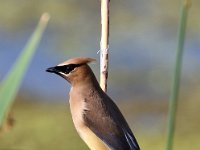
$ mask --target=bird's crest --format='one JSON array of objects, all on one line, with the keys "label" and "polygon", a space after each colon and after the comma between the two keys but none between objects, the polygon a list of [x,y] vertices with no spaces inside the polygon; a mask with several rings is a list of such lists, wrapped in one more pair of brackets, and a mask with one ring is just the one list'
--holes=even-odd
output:
[{"label": "bird's crest", "polygon": [[73,58],[66,61],[58,65],[59,66],[61,66],[71,64],[86,64],[97,60],[92,58],[86,57],[76,57],[78,58]]}]

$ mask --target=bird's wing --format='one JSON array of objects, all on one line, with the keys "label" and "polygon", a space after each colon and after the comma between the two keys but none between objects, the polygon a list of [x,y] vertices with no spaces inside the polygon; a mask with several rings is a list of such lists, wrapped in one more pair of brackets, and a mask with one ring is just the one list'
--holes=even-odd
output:
[{"label": "bird's wing", "polygon": [[[110,149],[115,150],[138,150],[140,149],[134,136],[124,118],[117,107],[113,102],[109,100],[108,102],[112,105],[107,105],[106,102],[97,105],[99,106],[93,110],[89,109],[84,113],[84,120],[86,125],[103,141],[107,144]],[[109,109],[107,109],[107,106],[109,106]],[[98,107],[102,107],[100,108],[98,108]]]}]

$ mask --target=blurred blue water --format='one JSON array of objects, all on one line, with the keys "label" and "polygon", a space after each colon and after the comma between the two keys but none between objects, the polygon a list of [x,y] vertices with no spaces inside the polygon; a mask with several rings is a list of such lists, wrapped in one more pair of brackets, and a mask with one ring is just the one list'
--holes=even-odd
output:
[{"label": "blurred blue water", "polygon": [[[110,47],[109,93],[120,100],[125,94],[127,98],[134,97],[134,95],[158,97],[167,96],[169,89],[174,60],[175,60],[176,38],[176,33],[169,33],[170,28],[166,29],[150,28],[145,28],[141,30],[126,31],[126,30],[115,32],[111,34]],[[91,45],[84,45],[85,40],[80,41],[80,51],[78,50],[74,51],[73,49],[69,52],[63,53],[57,50],[57,42],[54,37],[55,29],[51,28],[46,31],[46,32],[35,55],[22,83],[21,90],[32,94],[33,96],[38,95],[42,97],[47,97],[52,100],[65,100],[70,86],[62,78],[45,72],[46,68],[53,66],[69,58],[77,56],[85,56],[94,57],[99,61],[99,55],[97,54],[99,42],[97,38],[91,38]],[[31,33],[33,29],[32,27],[20,32],[12,32],[6,31],[2,28],[0,28],[0,50],[0,67],[1,71],[0,76],[0,81],[4,78],[20,53]],[[200,45],[198,35],[193,33],[189,33],[186,40],[183,67],[183,72],[186,78],[189,76],[192,77],[191,72],[195,74],[200,72],[199,66],[200,64],[200,53],[199,49]],[[98,72],[99,62],[91,65],[98,77]],[[66,49],[70,48],[66,44]],[[167,87],[163,87],[164,84]]]}]

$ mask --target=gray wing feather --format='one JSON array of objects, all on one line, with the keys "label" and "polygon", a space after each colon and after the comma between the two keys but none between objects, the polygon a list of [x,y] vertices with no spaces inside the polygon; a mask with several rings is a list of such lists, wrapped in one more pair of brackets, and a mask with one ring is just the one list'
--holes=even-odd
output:
[{"label": "gray wing feather", "polygon": [[87,105],[88,109],[84,114],[84,120],[86,124],[100,139],[106,143],[111,150],[140,150],[139,146],[132,132],[123,116],[118,108],[114,102],[106,95],[105,94],[102,101],[102,97],[98,100],[96,104],[90,102],[90,105],[93,105],[93,107],[88,106]]}]

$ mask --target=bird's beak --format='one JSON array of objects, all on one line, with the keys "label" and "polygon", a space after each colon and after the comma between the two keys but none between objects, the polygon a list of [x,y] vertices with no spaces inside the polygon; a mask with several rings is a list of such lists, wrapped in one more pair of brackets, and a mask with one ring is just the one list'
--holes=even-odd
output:
[{"label": "bird's beak", "polygon": [[56,67],[49,67],[51,68],[47,68],[46,71],[52,73],[57,73],[55,74],[59,73],[59,70],[56,69]]},{"label": "bird's beak", "polygon": [[47,72],[54,73],[66,79],[65,76],[59,68],[58,66],[54,66],[56,67],[51,67],[46,69]]}]

